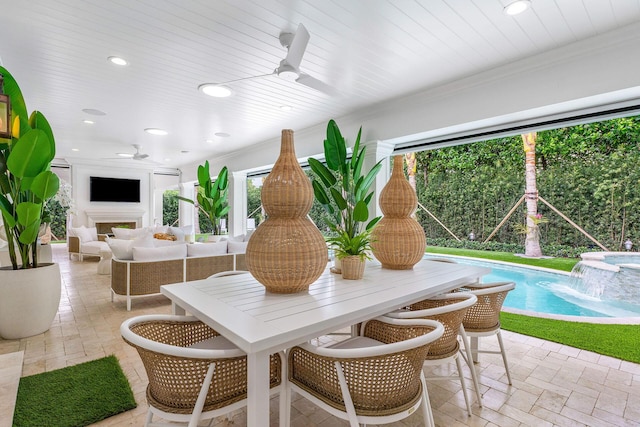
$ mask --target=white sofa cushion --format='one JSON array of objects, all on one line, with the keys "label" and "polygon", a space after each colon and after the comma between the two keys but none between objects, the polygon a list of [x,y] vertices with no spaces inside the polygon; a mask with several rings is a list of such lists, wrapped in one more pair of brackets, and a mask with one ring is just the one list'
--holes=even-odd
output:
[{"label": "white sofa cushion", "polygon": [[98,240],[96,227],[88,228],[83,225],[83,226],[75,228],[70,228],[70,234],[75,237],[78,237],[82,243],[86,243]]},{"label": "white sofa cushion", "polygon": [[188,226],[176,227],[172,227],[174,226],[169,227],[169,233],[174,235],[175,237],[176,235],[177,241],[181,242],[185,241],[185,236],[194,234],[193,227],[192,225],[186,225]]},{"label": "white sofa cushion", "polygon": [[107,238],[106,241],[110,248],[115,258],[122,260],[133,260],[133,247],[155,247],[154,239],[148,234],[146,234],[133,240],[125,239]]},{"label": "white sofa cushion", "polygon": [[227,241],[219,241],[221,242],[203,243],[196,243],[187,245],[187,256],[190,257],[220,255],[227,253]]},{"label": "white sofa cushion", "polygon": [[227,249],[228,253],[245,253],[246,251],[247,246],[248,242],[240,242],[229,240],[227,243]]},{"label": "white sofa cushion", "polygon": [[185,258],[187,255],[186,243],[181,243],[183,244],[160,247],[133,247],[133,261],[155,261]]},{"label": "white sofa cushion", "polygon": [[99,255],[100,251],[106,250],[110,250],[109,246],[106,242],[100,241],[92,241],[88,242],[83,242],[81,246],[81,253],[84,254]]},{"label": "white sofa cushion", "polygon": [[112,230],[115,238],[120,239],[134,239],[145,235],[150,234],[150,230],[147,228],[139,228],[133,229],[113,227]]}]

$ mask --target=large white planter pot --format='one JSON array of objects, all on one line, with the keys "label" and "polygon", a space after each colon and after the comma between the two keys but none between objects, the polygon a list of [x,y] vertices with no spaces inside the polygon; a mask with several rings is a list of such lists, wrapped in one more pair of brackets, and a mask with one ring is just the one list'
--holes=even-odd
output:
[{"label": "large white planter pot", "polygon": [[58,310],[61,296],[61,277],[58,264],[47,264],[34,269],[14,270],[0,267],[0,336],[5,339],[18,339],[40,334],[48,330]]}]

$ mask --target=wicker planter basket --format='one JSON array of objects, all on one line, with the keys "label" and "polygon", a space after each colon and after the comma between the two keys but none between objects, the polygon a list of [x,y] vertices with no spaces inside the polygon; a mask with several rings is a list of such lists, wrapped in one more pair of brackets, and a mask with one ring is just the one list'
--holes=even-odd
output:
[{"label": "wicker planter basket", "polygon": [[357,280],[362,279],[364,271],[365,265],[365,260],[360,257],[361,256],[354,255],[348,256],[341,259],[342,278],[352,280]]}]

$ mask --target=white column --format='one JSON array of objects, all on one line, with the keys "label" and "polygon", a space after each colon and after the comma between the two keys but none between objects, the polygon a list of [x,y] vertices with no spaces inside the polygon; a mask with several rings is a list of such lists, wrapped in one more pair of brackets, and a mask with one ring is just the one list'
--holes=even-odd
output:
[{"label": "white column", "polygon": [[367,149],[364,162],[363,169],[368,172],[378,161],[382,160],[382,167],[377,175],[371,188],[375,193],[372,202],[369,207],[370,218],[383,215],[378,204],[381,191],[388,181],[391,173],[391,167],[389,157],[392,155],[395,145],[382,141],[376,141],[370,141],[366,143]]},{"label": "white column", "polygon": [[[192,204],[187,202],[179,201],[179,226],[196,225],[194,224],[195,212],[195,206]],[[180,196],[194,200],[196,198],[194,182],[188,182],[184,183],[179,183],[179,192]]]},{"label": "white column", "polygon": [[247,230],[246,224],[247,212],[247,176],[246,172],[239,171],[241,172],[232,172],[229,184],[229,206],[230,204],[228,231],[229,229],[229,236],[235,236],[245,234]]}]

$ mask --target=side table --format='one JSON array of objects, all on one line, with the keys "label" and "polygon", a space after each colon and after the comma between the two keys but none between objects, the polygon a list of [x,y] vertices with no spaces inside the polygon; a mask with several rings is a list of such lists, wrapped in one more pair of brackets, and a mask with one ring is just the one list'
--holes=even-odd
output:
[{"label": "side table", "polygon": [[111,274],[111,266],[112,252],[109,250],[100,250],[99,254],[100,256],[100,260],[97,267],[97,274],[103,275],[107,275]]}]

